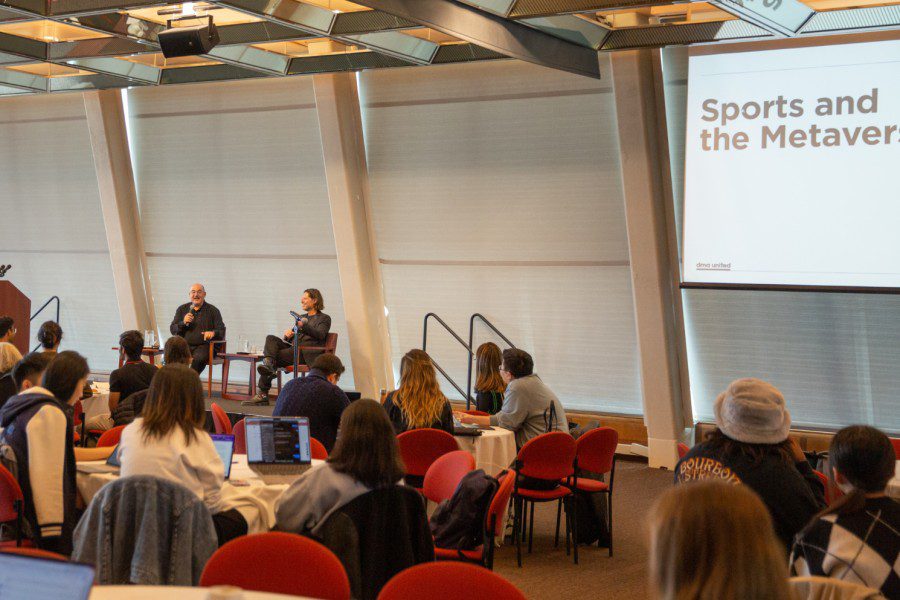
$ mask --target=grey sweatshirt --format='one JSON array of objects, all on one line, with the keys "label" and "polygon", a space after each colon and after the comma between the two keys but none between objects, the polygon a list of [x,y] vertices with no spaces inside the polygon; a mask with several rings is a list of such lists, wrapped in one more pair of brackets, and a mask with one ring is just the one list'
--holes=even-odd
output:
[{"label": "grey sweatshirt", "polygon": [[348,475],[336,471],[327,463],[308,471],[295,481],[281,497],[276,506],[276,523],[279,530],[301,533],[312,532],[314,535],[330,515],[359,496],[372,490]]},{"label": "grey sweatshirt", "polygon": [[519,448],[532,438],[547,432],[547,421],[551,404],[555,405],[555,418],[550,429],[568,433],[568,424],[564,410],[558,398],[541,380],[535,373],[511,381],[507,386],[501,411],[490,417],[490,424],[514,431],[517,445]]}]

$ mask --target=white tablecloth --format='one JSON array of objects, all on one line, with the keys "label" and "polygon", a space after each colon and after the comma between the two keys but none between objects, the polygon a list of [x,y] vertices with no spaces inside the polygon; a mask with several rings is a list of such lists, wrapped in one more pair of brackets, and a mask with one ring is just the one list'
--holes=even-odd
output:
[{"label": "white tablecloth", "polygon": [[85,420],[104,414],[110,414],[109,405],[109,384],[105,382],[98,382],[93,385],[94,394],[92,397],[82,401],[82,405],[85,415]]},{"label": "white tablecloth", "polygon": [[[286,484],[274,485],[267,485],[248,467],[246,455],[234,455],[230,480],[225,482],[222,491],[223,506],[237,509],[247,521],[249,534],[269,531],[275,525],[275,505],[280,497],[288,487]],[[106,473],[87,473],[77,472],[77,485],[79,493],[87,505],[103,486],[116,479],[118,475]],[[230,483],[235,480],[248,482],[249,486],[237,486]],[[313,468],[325,462],[313,459]]]},{"label": "white tablecloth", "polygon": [[887,495],[895,499],[900,500],[900,460],[898,460],[895,465],[895,475],[893,479],[889,482],[887,489]]},{"label": "white tablecloth", "polygon": [[[167,586],[93,586],[88,600],[157,600],[161,599],[170,600],[207,600],[210,588]],[[303,597],[258,592],[242,591],[242,600],[302,600]]]},{"label": "white tablecloth", "polygon": [[510,467],[517,454],[514,432],[494,426],[490,431],[484,430],[481,436],[455,436],[461,450],[465,450],[474,455],[476,462],[476,468],[483,469],[488,475],[495,476],[501,471]]}]

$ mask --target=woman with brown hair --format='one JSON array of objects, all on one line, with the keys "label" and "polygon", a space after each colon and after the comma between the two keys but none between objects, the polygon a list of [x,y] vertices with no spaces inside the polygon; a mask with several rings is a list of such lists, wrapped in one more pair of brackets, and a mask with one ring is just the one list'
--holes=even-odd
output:
[{"label": "woman with brown hair", "polygon": [[476,382],[474,387],[476,395],[476,408],[491,415],[496,414],[502,407],[506,384],[500,373],[500,366],[502,362],[502,354],[499,347],[491,342],[485,342],[478,347],[476,353]]},{"label": "woman with brown hair", "polygon": [[331,514],[361,495],[373,490],[400,484],[405,472],[392,426],[381,406],[373,400],[362,399],[352,403],[342,414],[337,442],[325,465],[311,469],[298,478],[281,497],[276,508],[276,527],[281,530],[301,533],[310,532],[315,533]]},{"label": "woman with brown hair", "polygon": [[212,514],[220,545],[236,537],[247,533],[247,522],[236,509],[226,510],[221,495],[224,478],[224,466],[209,435],[203,428],[205,421],[205,405],[202,387],[197,372],[183,364],[167,364],[158,371],[153,379],[144,402],[141,415],[123,430],[118,451],[121,464],[121,476],[148,475],[173,481],[189,489],[201,499]]},{"label": "woman with brown hair", "polygon": [[414,349],[409,351],[401,360],[400,371],[400,386],[385,398],[384,408],[397,434],[413,429],[426,428],[441,429],[453,434],[453,421],[452,412],[449,402],[442,392],[438,383],[435,367],[429,355],[423,350]]},{"label": "woman with brown hair", "polygon": [[788,575],[784,553],[775,535],[768,511],[755,493],[746,486],[712,480],[673,487],[661,497],[650,512],[650,577],[651,597],[663,600],[789,600]]}]

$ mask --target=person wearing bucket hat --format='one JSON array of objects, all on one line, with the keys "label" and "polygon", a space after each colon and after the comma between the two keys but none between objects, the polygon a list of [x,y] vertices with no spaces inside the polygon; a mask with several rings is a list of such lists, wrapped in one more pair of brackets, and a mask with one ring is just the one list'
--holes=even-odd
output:
[{"label": "person wearing bucket hat", "polygon": [[779,538],[786,548],[790,548],[794,537],[825,504],[823,487],[796,442],[788,437],[791,421],[782,393],[770,383],[754,378],[734,380],[717,398],[714,404],[716,428],[703,442],[693,447],[677,465],[675,471],[675,483],[712,479],[721,479],[748,486],[758,494],[769,509]]}]

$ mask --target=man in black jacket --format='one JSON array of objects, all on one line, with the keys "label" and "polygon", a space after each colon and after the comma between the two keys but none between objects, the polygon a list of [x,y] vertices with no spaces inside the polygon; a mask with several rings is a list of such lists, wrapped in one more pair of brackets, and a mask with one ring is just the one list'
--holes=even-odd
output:
[{"label": "man in black jacket", "polygon": [[[303,346],[324,346],[331,326],[331,317],[323,312],[324,302],[321,292],[316,289],[306,289],[301,298],[301,306],[305,313],[296,323],[299,336],[297,342],[300,347],[299,363],[309,365],[324,351],[304,349]],[[282,338],[272,335],[267,336],[264,348],[264,358],[257,370],[260,375],[258,383],[258,394],[252,399],[241,403],[245,405],[268,405],[268,393],[278,368],[293,364],[293,343],[294,329],[287,329]]]},{"label": "man in black jacket", "polygon": [[220,311],[214,306],[205,302],[206,292],[203,284],[195,283],[190,290],[190,302],[179,306],[170,327],[170,333],[183,337],[189,344],[193,358],[191,368],[201,374],[209,361],[209,343],[213,341],[224,340],[226,331]]}]

